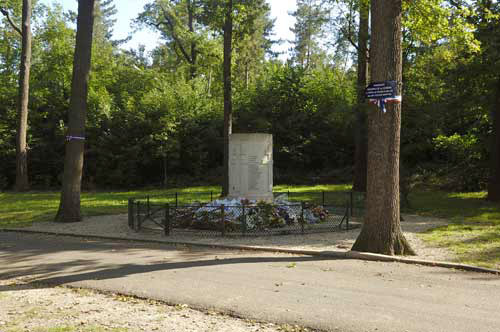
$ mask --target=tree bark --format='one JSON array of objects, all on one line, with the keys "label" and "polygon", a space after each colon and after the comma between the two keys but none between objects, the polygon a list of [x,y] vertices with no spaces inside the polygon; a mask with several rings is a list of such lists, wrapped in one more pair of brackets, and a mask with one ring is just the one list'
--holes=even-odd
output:
[{"label": "tree bark", "polygon": [[[196,74],[197,67],[196,69],[197,61],[197,55],[198,51],[197,50],[196,43],[192,35],[191,36],[192,40],[190,44],[191,44],[190,49],[191,54],[190,73],[190,78],[193,79],[195,78],[197,73]],[[189,31],[193,34],[194,34],[194,12],[193,3],[189,0],[188,1],[187,5],[188,13],[188,25]]]},{"label": "tree bark", "polygon": [[16,174],[15,191],[25,191],[29,189],[27,154],[27,147],[26,140],[27,136],[28,116],[29,88],[31,60],[31,0],[23,0],[22,15],[22,51],[19,75],[18,117],[16,144]]},{"label": "tree bark", "polygon": [[491,173],[488,186],[488,193],[487,200],[495,202],[500,202],[500,77],[497,81],[497,88],[496,93],[495,100],[491,114],[493,122],[493,140],[491,152]]},{"label": "tree bark", "polygon": [[[400,223],[399,168],[401,117],[401,103],[392,103],[387,105],[387,112],[383,113],[378,107],[370,107],[368,114],[368,134],[367,189],[366,213],[362,230],[355,243],[352,250],[378,253],[390,255],[410,255],[414,253],[402,233]],[[372,28],[370,56],[371,80],[376,81],[396,80],[397,84],[397,95],[401,94],[402,88],[402,67],[401,26],[402,0],[372,0],[371,5],[372,18],[371,23]]]},{"label": "tree bark", "polygon": [[369,26],[368,22],[369,16],[369,2],[361,0],[359,6],[359,20],[358,41],[357,96],[356,118],[355,139],[355,159],[353,183],[353,191],[366,192],[367,160],[367,148],[366,125],[366,104],[364,96],[364,91],[366,87],[368,79],[368,48]]},{"label": "tree bark", "polygon": [[64,172],[61,196],[59,208],[55,219],[59,222],[74,222],[81,221],[80,200],[81,184],[84,156],[85,122],[86,118],[88,86],[91,61],[92,39],[94,15],[94,0],[79,0],[78,5],[78,11],[76,41],[73,65],[73,71],[70,104],[68,129],[64,168]]},{"label": "tree bark", "polygon": [[229,137],[232,132],[232,83],[231,79],[232,49],[232,34],[233,24],[232,20],[233,2],[232,0],[227,0],[226,7],[226,11],[224,29],[224,58],[223,65],[224,87],[224,138],[223,136],[224,144],[224,157],[223,155],[224,168],[222,192],[223,198],[229,194]]}]

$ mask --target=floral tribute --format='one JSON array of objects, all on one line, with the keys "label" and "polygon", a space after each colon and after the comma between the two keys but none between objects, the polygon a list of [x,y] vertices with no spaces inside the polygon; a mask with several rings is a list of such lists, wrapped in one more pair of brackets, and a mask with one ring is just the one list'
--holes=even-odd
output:
[{"label": "floral tribute", "polygon": [[297,225],[302,222],[306,224],[317,224],[326,221],[329,215],[328,210],[319,205],[308,204],[303,206],[299,203],[290,202],[286,199],[286,195],[280,195],[273,202],[263,201],[252,201],[245,198],[229,199],[222,199],[216,200],[204,205],[200,204],[196,206],[180,207],[175,210],[174,221],[178,227],[187,228],[213,230],[220,230],[221,226],[222,216],[224,212],[224,226],[227,232],[244,229],[251,231],[274,229]]}]

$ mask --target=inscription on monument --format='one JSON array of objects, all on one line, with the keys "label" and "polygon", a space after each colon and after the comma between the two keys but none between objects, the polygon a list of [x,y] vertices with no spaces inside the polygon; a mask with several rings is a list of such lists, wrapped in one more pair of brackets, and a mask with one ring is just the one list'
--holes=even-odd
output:
[{"label": "inscription on monument", "polygon": [[229,197],[243,197],[256,200],[272,200],[272,169],[273,165],[272,154],[272,135],[266,134],[234,134],[230,136],[230,161],[229,178],[230,182],[229,189]]},{"label": "inscription on monument", "polygon": [[248,190],[251,191],[258,191],[260,186],[262,173],[259,161],[257,160],[257,156],[249,156],[248,161]]}]

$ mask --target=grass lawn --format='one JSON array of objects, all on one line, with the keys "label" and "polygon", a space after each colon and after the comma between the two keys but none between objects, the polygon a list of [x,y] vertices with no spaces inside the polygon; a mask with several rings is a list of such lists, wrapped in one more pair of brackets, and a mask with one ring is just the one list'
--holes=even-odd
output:
[{"label": "grass lawn", "polygon": [[[53,220],[59,204],[60,192],[47,192],[49,191],[38,192],[32,192],[22,193],[4,192],[0,193],[0,227],[29,225],[33,222]],[[193,187],[189,188],[164,190],[117,191],[115,192],[84,192],[81,197],[81,211],[84,216],[90,216],[125,213],[127,212],[127,202],[130,197],[161,196],[170,195],[170,200],[174,202],[175,198],[173,195],[175,192],[184,193],[180,197],[187,200],[192,192],[208,192],[213,191],[215,196],[221,190],[217,187]]]},{"label": "grass lawn", "polygon": [[410,211],[418,214],[446,218],[451,221],[448,226],[431,230],[421,235],[422,239],[432,244],[448,248],[456,253],[461,263],[476,265],[493,268],[500,269],[500,205],[485,201],[486,192],[459,193],[453,193],[438,191],[418,191],[409,196],[412,207]]},{"label": "grass lawn", "polygon": [[[175,203],[175,192],[179,193],[177,198],[180,203],[199,200],[208,201],[210,197],[217,198],[220,193],[220,186],[204,186],[200,187],[178,188],[166,190],[146,190],[106,192],[84,192],[81,197],[82,215],[87,216],[127,213],[127,200],[132,197],[143,198],[150,196],[152,202],[162,202]],[[0,192],[0,227],[29,225],[33,222],[53,220],[59,204],[60,192],[36,191],[23,193]],[[290,188],[283,186],[275,186],[274,191],[290,191],[294,200],[320,200],[321,191],[345,191],[350,190],[350,185],[318,185],[316,186],[297,186]],[[318,195],[304,194],[305,191],[316,192]],[[196,193],[204,193],[202,196]]]},{"label": "grass lawn", "polygon": [[[471,264],[500,269],[500,205],[485,202],[486,192],[464,193],[451,193],[439,191],[414,191],[410,196],[411,208],[404,211],[424,215],[446,218],[451,221],[448,226],[429,231],[420,237],[432,244],[448,248],[457,254],[461,262]],[[151,196],[151,201],[175,202],[174,192],[180,193],[177,198],[180,203],[195,200],[210,200],[210,191],[215,199],[220,192],[220,188],[216,186],[206,186],[177,189],[104,192],[88,192],[82,194],[82,215],[89,216],[123,213],[127,212],[127,200],[131,197],[142,197]],[[60,192],[35,192],[19,193],[5,192],[0,194],[0,227],[29,225],[33,222],[52,220],[56,212],[59,201]],[[290,192],[291,200],[322,201],[322,191],[329,192],[335,192],[340,195],[326,193],[328,202],[346,198],[344,192],[351,189],[351,185],[318,185],[314,186],[276,186],[273,191]],[[199,197],[196,192],[203,192],[208,193]]]}]

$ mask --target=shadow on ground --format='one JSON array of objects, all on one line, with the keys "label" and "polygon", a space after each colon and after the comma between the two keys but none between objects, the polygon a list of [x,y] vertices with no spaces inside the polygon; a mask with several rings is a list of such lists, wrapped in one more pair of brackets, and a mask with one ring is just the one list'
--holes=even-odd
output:
[{"label": "shadow on ground", "polygon": [[[81,281],[113,279],[131,275],[157,271],[188,269],[200,267],[234,264],[272,263],[290,263],[326,260],[320,257],[282,256],[272,254],[250,253],[241,254],[223,250],[205,250],[163,245],[148,245],[122,241],[101,241],[49,236],[29,235],[22,235],[14,233],[0,233],[0,260],[3,266],[0,270],[0,279],[12,279],[19,278],[29,283],[31,287],[46,287],[42,285],[62,285]],[[13,289],[9,286],[0,286],[0,292]]]}]

